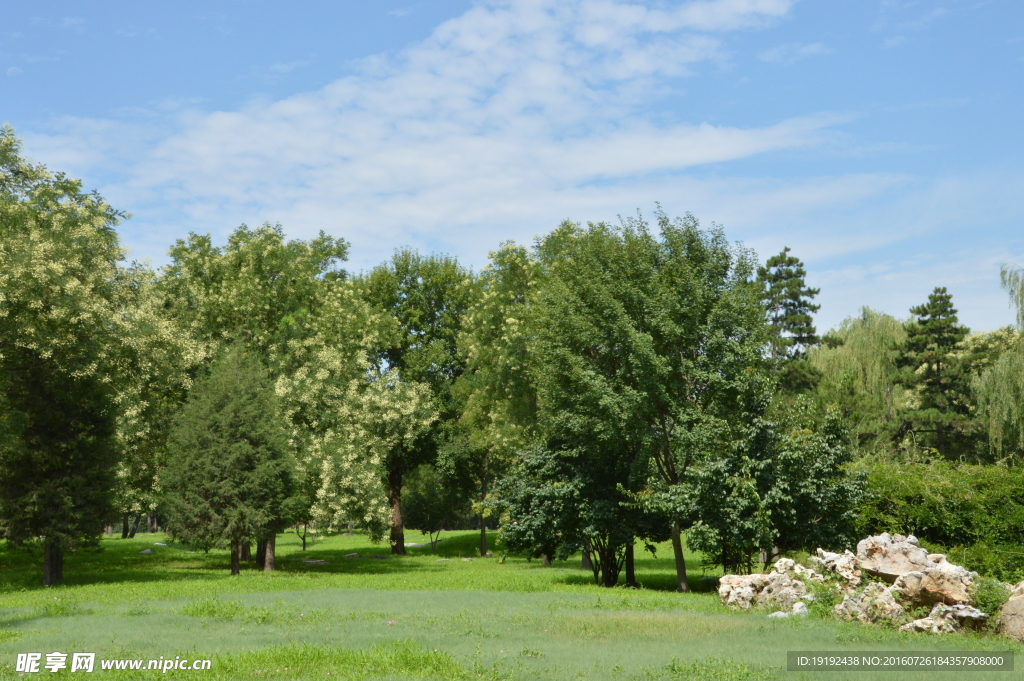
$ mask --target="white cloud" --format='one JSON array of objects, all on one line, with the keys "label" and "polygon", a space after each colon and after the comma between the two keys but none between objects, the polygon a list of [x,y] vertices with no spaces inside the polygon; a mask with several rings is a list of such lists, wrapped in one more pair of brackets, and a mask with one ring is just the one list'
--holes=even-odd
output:
[{"label": "white cloud", "polygon": [[759,54],[759,58],[763,61],[772,63],[791,64],[802,59],[812,56],[830,54],[831,50],[821,43],[803,44],[791,43],[777,46],[764,51]]},{"label": "white cloud", "polygon": [[480,4],[438,27],[430,37],[400,53],[365,59],[356,73],[322,89],[274,102],[258,101],[238,111],[205,112],[196,110],[167,114],[159,122],[175,130],[144,152],[135,143],[148,133],[119,134],[111,122],[64,121],[66,135],[33,138],[34,148],[48,148],[75,167],[126,159],[104,192],[137,214],[137,225],[177,223],[178,228],[221,233],[242,221],[281,220],[296,237],[324,229],[345,235],[375,254],[421,237],[446,240],[453,230],[479,233],[481,226],[521,219],[549,221],[583,197],[607,192],[600,185],[816,143],[836,119],[826,115],[800,117],[748,129],[680,120],[656,123],[645,116],[646,108],[696,65],[721,58],[716,32],[757,25],[786,14],[790,0],[702,0],[667,9],[607,0],[560,2],[528,0]]},{"label": "white cloud", "polygon": [[[649,6],[634,1],[580,0],[574,2],[524,1],[480,3],[400,53],[367,58],[354,73],[319,90],[276,101],[256,101],[236,111],[206,111],[189,102],[129,114],[116,121],[61,119],[49,134],[25,134],[28,153],[54,167],[90,178],[113,205],[136,214],[121,230],[135,254],[160,260],[170,243],[188,231],[211,232],[220,240],[241,222],[281,221],[293,238],[307,238],[321,229],[352,241],[352,269],[371,267],[402,245],[453,253],[477,268],[502,239],[526,242],[565,219],[605,220],[661,201],[669,215],[687,212],[724,224],[730,238],[743,240],[765,255],[793,245],[823,291],[821,325],[827,328],[866,303],[899,315],[933,286],[953,283],[931,257],[936,235],[953,235],[965,264],[984,268],[1000,251],[994,243],[972,252],[969,216],[983,212],[1008,225],[1024,217],[1024,180],[1021,176],[931,179],[898,174],[868,173],[780,180],[727,177],[692,169],[762,154],[834,144],[834,128],[848,119],[828,114],[804,115],[746,128],[694,120],[659,102],[694,74],[725,59],[721,31],[761,27],[786,15],[792,3],[782,0],[728,0]],[[995,267],[964,284],[965,297],[997,316]],[[779,60],[824,53],[822,44],[777,47]]]}]

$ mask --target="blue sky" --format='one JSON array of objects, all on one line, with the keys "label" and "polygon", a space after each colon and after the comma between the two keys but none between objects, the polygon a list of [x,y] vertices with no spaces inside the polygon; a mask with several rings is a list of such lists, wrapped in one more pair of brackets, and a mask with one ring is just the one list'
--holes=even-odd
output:
[{"label": "blue sky", "polygon": [[281,3],[219,0],[146,3],[10,2],[0,26],[0,116],[24,138],[26,156],[78,177],[132,217],[120,230],[133,255],[162,265],[169,244],[193,230],[222,239],[240,223],[281,222],[291,237],[307,238],[322,230],[352,242],[350,270],[371,268],[399,245],[451,253],[478,270],[502,240],[530,241],[565,219],[614,222],[619,214],[652,213],[658,201],[671,216],[690,212],[768,257],[787,245],[806,262],[810,283],[821,288],[819,327],[828,328],[865,305],[903,317],[938,284],[949,287],[966,323],[978,330],[1006,325],[1014,319],[997,279],[1000,263],[1024,264],[1024,3],[1011,0],[726,0],[666,1],[571,0]]}]

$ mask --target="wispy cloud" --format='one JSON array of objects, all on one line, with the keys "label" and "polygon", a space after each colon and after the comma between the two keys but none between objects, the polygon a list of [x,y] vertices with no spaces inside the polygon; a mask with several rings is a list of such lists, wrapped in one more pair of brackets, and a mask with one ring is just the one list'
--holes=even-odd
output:
[{"label": "wispy cloud", "polygon": [[[131,158],[104,191],[137,214],[137,226],[169,224],[220,234],[243,220],[281,219],[297,237],[323,229],[344,234],[375,257],[419,234],[442,244],[477,240],[493,248],[497,235],[478,236],[497,223],[550,223],[617,185],[762,153],[816,144],[838,120],[829,114],[796,117],[760,127],[742,128],[649,116],[647,109],[675,79],[686,77],[694,65],[720,58],[719,32],[755,26],[783,17],[792,5],[788,0],[701,0],[669,9],[611,0],[536,1],[483,3],[437,28],[429,38],[397,54],[375,56],[358,64],[357,73],[316,91],[273,102],[259,101],[237,111],[183,111],[163,120],[176,130],[136,156],[114,150],[119,141],[99,142],[107,125],[85,123],[94,149],[107,145],[102,153],[76,152],[79,168],[92,159]],[[275,66],[282,74],[302,63]]]},{"label": "wispy cloud", "polygon": [[791,64],[808,57],[818,55],[823,55],[831,53],[831,50],[821,43],[802,44],[796,43],[789,43],[765,50],[758,55],[761,60],[769,63]]},{"label": "wispy cloud", "polygon": [[84,19],[75,17],[68,17],[62,19],[60,26],[65,29],[71,30],[77,33],[84,33],[86,23]]}]

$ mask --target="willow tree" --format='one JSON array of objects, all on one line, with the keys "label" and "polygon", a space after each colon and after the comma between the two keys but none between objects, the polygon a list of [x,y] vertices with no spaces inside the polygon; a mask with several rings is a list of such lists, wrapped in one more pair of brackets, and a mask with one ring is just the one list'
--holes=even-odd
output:
[{"label": "willow tree", "polygon": [[[1006,339],[1005,348],[991,366],[984,370],[974,383],[979,410],[984,419],[991,449],[1001,461],[1016,460],[1024,451],[1024,346],[1018,333]],[[1001,283],[1010,296],[1011,302],[1016,308],[1018,329],[1024,327],[1024,270],[1004,265],[1001,270]]]},{"label": "willow tree", "polygon": [[880,446],[888,443],[899,427],[901,414],[907,399],[906,389],[896,382],[899,371],[896,361],[898,350],[906,339],[906,328],[897,318],[863,307],[859,316],[847,318],[838,327],[824,336],[822,344],[809,352],[809,361],[822,375],[815,392],[819,401],[839,407],[859,446]]},{"label": "willow tree", "polygon": [[97,540],[109,512],[116,460],[115,425],[118,411],[114,400],[118,380],[110,361],[123,339],[119,298],[121,250],[114,227],[124,215],[109,207],[98,195],[82,193],[81,183],[21,159],[19,143],[10,127],[0,128],[0,432],[0,530],[12,544],[41,543],[43,547],[43,581],[47,586],[62,581],[64,550]]}]

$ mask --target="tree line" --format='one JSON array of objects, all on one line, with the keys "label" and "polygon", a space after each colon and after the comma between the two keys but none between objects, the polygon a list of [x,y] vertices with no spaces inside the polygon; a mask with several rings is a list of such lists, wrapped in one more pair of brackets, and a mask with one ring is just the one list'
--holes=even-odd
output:
[{"label": "tree line", "polygon": [[[679,591],[689,590],[684,548],[732,571],[748,571],[786,552],[851,545],[867,521],[897,526],[910,516],[879,509],[880,466],[967,460],[978,466],[1012,466],[1024,442],[1016,410],[1022,352],[1016,330],[970,335],[958,322],[947,291],[938,288],[906,323],[867,310],[819,339],[813,321],[817,291],[806,286],[803,265],[788,249],[766,261],[690,216],[674,219],[657,210],[653,225],[638,215],[615,225],[565,222],[529,247],[505,242],[476,273],[449,257],[404,249],[368,272],[346,272],[347,241],[324,234],[310,240],[287,240],[281,225],[240,226],[221,247],[195,233],[171,246],[169,264],[157,270],[125,261],[115,228],[126,216],[66,177],[24,160],[14,133],[5,127],[0,138],[0,529],[9,544],[41,550],[44,585],[61,582],[64,552],[96,544],[104,525],[158,512],[171,536],[199,549],[229,547],[233,574],[255,546],[257,565],[274,570],[274,536],[288,526],[359,527],[403,555],[408,527],[432,533],[473,518],[485,554],[488,528],[498,526],[505,549],[547,561],[581,551],[600,585],[636,584],[634,550],[671,540]],[[1005,284],[1020,301],[1021,277],[1006,269]]]}]

